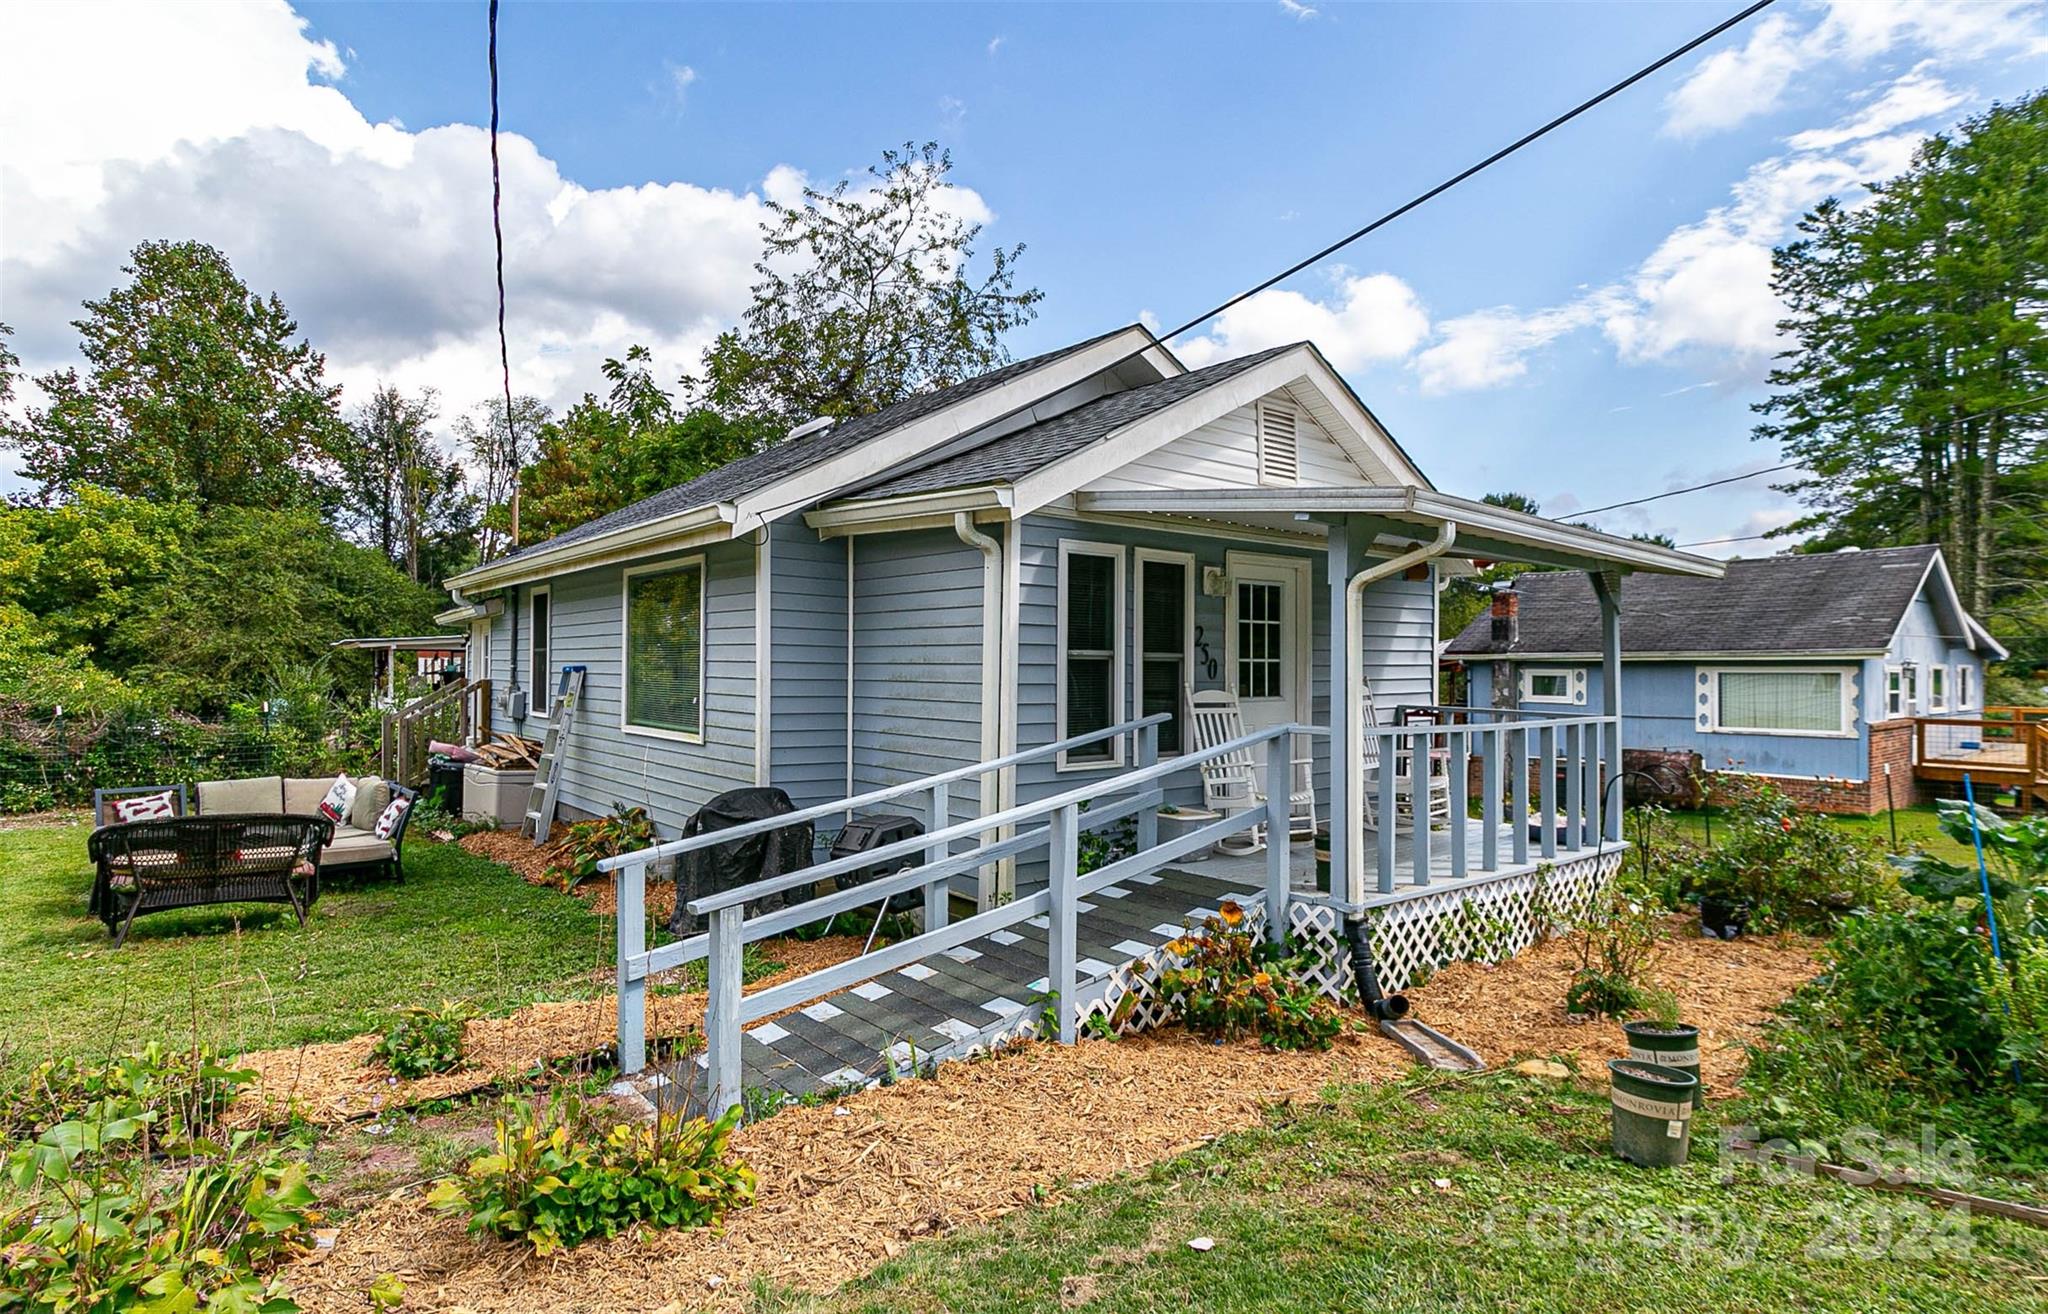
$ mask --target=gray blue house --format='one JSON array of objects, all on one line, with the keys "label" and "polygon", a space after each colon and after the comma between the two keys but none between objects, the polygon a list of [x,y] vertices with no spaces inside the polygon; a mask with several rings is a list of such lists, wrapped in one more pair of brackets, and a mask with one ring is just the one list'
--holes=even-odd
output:
[{"label": "gray blue house", "polygon": [[[848,421],[806,424],[776,446],[454,578],[444,623],[469,627],[469,671],[491,680],[496,723],[539,737],[563,666],[587,668],[584,700],[559,773],[563,816],[642,804],[669,835],[704,801],[734,787],[774,784],[801,806],[820,805],[1165,712],[1157,751],[1169,757],[1188,741],[1186,691],[1231,688],[1249,728],[1306,725],[1295,751],[1311,758],[1320,818],[1359,816],[1360,779],[1329,770],[1368,719],[1436,701],[1438,583],[1477,556],[1603,571],[1719,573],[1703,559],[1442,495],[1312,344],[1295,344],[1190,371],[1143,328],[1134,325]],[[1115,736],[1073,752],[988,772],[950,796],[951,816],[965,821],[1131,769],[1135,740]],[[1031,862],[983,870],[957,892],[990,907],[1034,880]],[[1202,786],[1191,770],[1168,796],[1198,803]],[[1337,849],[1356,844],[1356,826],[1338,826]],[[1331,615],[1356,614],[1350,641]]]},{"label": "gray blue house", "polygon": [[[1721,578],[1645,576],[1633,584],[1622,624],[1627,708],[1623,741],[1636,766],[1649,762],[1769,777],[1805,804],[1864,814],[1885,809],[1885,765],[1893,767],[1893,798],[1902,805],[1915,799],[1913,752],[1915,718],[1982,715],[1985,665],[2007,654],[1961,604],[1938,547],[1915,547],[1732,560]],[[1580,574],[1520,574],[1444,651],[1470,671],[1467,700],[1471,705],[1601,710],[1601,689],[1587,674],[1599,651],[1599,610],[1592,590]]]}]

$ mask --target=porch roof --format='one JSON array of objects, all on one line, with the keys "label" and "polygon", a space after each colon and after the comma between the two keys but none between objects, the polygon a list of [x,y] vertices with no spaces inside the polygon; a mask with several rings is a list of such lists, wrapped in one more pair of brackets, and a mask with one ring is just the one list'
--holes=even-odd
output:
[{"label": "porch roof", "polygon": [[1108,514],[1166,514],[1292,531],[1327,532],[1328,521],[1351,515],[1376,524],[1381,534],[1435,533],[1448,523],[1456,526],[1454,556],[1487,560],[1508,560],[1575,569],[1635,571],[1717,578],[1725,572],[1723,562],[1421,488],[1272,487],[1251,489],[1147,490],[1079,493],[1077,509]]}]

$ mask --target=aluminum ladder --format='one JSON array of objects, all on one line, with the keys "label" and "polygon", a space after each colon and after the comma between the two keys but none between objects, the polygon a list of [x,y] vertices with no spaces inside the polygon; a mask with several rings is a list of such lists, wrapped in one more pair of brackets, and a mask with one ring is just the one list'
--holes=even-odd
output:
[{"label": "aluminum ladder", "polygon": [[564,666],[548,729],[545,733],[542,751],[536,763],[535,774],[520,832],[538,846],[547,843],[556,814],[558,798],[557,777],[561,759],[576,721],[586,674],[584,665]]}]

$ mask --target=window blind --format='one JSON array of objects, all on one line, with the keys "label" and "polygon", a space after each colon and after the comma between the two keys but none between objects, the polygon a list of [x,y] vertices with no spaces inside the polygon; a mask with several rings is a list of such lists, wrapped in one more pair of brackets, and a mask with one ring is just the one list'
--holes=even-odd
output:
[{"label": "window blind", "polygon": [[1814,672],[1722,672],[1719,677],[1718,722],[1722,728],[1837,733],[1843,731],[1842,676],[1839,672],[1818,671]]},{"label": "window blind", "polygon": [[627,586],[627,722],[632,725],[689,734],[702,733],[702,568],[694,565],[673,571],[631,577]]}]

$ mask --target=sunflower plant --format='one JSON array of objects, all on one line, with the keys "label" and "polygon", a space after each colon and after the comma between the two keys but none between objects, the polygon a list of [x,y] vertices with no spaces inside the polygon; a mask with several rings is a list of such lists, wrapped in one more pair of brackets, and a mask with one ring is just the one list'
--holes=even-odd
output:
[{"label": "sunflower plant", "polygon": [[1326,1050],[1344,1027],[1343,1014],[1329,1001],[1297,979],[1305,957],[1292,943],[1272,944],[1245,929],[1246,915],[1240,906],[1227,900],[1215,914],[1165,946],[1176,962],[1160,972],[1159,989],[1176,1004],[1186,1025],[1195,1032],[1226,1040],[1254,1037],[1276,1050]]}]

